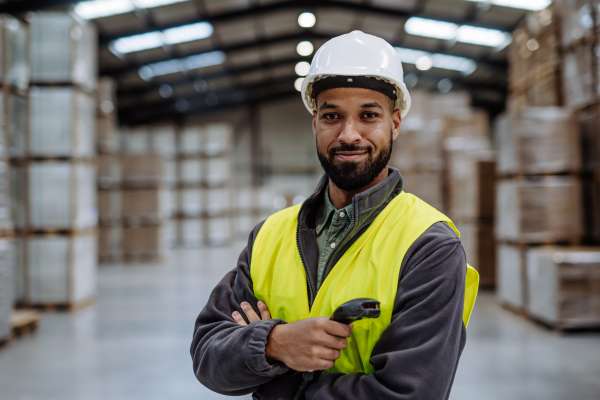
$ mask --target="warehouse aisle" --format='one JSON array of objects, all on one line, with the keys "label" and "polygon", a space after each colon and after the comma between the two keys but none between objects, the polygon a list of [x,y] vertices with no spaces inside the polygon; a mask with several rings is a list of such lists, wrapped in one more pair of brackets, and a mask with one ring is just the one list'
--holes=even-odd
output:
[{"label": "warehouse aisle", "polygon": [[[212,287],[234,264],[243,243],[231,247],[196,250],[174,250],[168,266],[113,266],[99,268],[99,301],[97,306],[76,314],[46,314],[37,333],[17,341],[0,351],[0,392],[2,400],[188,400],[224,398],[203,388],[193,377],[188,349],[195,317],[205,302]],[[499,308],[490,294],[481,294],[469,330],[467,343],[453,389],[452,400],[564,400],[569,399],[596,400],[600,391],[600,336],[583,334],[562,336],[544,329]]]}]

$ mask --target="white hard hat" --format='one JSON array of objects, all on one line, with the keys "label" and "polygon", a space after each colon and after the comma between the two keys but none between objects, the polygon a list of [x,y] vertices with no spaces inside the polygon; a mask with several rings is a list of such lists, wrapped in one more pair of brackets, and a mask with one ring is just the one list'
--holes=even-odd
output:
[{"label": "white hard hat", "polygon": [[[375,78],[393,85],[401,92],[393,94],[397,96],[395,108],[400,109],[402,118],[408,113],[412,102],[404,81],[402,64],[399,56],[392,46],[381,38],[355,30],[355,31],[330,39],[317,51],[312,61],[309,73],[302,83],[301,94],[305,105],[311,114],[316,108],[316,101],[312,95],[314,82],[330,77],[361,77]],[[344,86],[353,87],[349,84]]]}]

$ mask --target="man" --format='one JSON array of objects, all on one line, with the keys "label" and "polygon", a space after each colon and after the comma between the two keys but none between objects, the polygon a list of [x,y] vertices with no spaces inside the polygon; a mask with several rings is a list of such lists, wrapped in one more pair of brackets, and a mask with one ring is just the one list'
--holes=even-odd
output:
[{"label": "man", "polygon": [[[410,98],[404,84],[401,62],[393,48],[380,38],[355,31],[326,42],[315,55],[310,73],[302,84],[303,101],[312,114],[318,156],[325,172],[314,194],[301,205],[282,210],[255,227],[237,265],[217,286],[197,320],[191,351],[195,373],[200,382],[216,392],[229,395],[253,394],[255,399],[293,399],[302,381],[304,371],[326,370],[318,380],[310,383],[305,393],[306,399],[399,399],[440,400],[448,398],[459,359],[466,340],[466,325],[476,296],[477,274],[467,265],[458,234],[450,220],[417,198],[403,191],[403,180],[398,170],[388,167],[393,141],[398,137],[401,121],[410,108]],[[348,326],[327,319],[337,307],[347,301],[362,297],[375,298],[381,302],[381,316],[376,319],[365,319]]]}]

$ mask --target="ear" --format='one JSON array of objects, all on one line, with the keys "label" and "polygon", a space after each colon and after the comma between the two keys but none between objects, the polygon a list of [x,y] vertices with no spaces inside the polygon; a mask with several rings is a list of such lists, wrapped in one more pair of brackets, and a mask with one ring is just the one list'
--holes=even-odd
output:
[{"label": "ear", "polygon": [[316,138],[316,131],[317,115],[318,117],[317,111],[313,111],[312,128],[314,137]]},{"label": "ear", "polygon": [[399,109],[395,109],[391,116],[392,118],[392,124],[393,140],[396,140],[398,136],[400,131],[401,121],[402,120],[401,113]]}]

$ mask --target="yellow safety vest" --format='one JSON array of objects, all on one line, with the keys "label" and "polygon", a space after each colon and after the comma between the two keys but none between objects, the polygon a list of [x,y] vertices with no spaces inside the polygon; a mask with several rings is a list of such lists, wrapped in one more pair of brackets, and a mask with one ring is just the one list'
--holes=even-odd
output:
[{"label": "yellow safety vest", "polygon": [[[453,223],[444,215],[413,195],[402,192],[391,201],[374,220],[366,231],[352,244],[335,265],[321,286],[310,310],[307,292],[306,273],[297,247],[296,234],[300,205],[285,209],[268,218],[260,230],[253,245],[250,272],[256,297],[266,303],[273,318],[281,318],[289,323],[310,317],[331,316],[334,310],[343,303],[356,298],[374,298],[381,302],[381,314],[379,318],[355,321],[353,332],[346,348],[330,370],[348,374],[358,372],[374,373],[374,369],[369,361],[373,348],[384,331],[390,324],[398,286],[399,273],[404,256],[414,241],[436,222],[446,222],[459,234]],[[479,279],[478,273],[467,264],[463,322],[467,326],[476,298]]]}]

